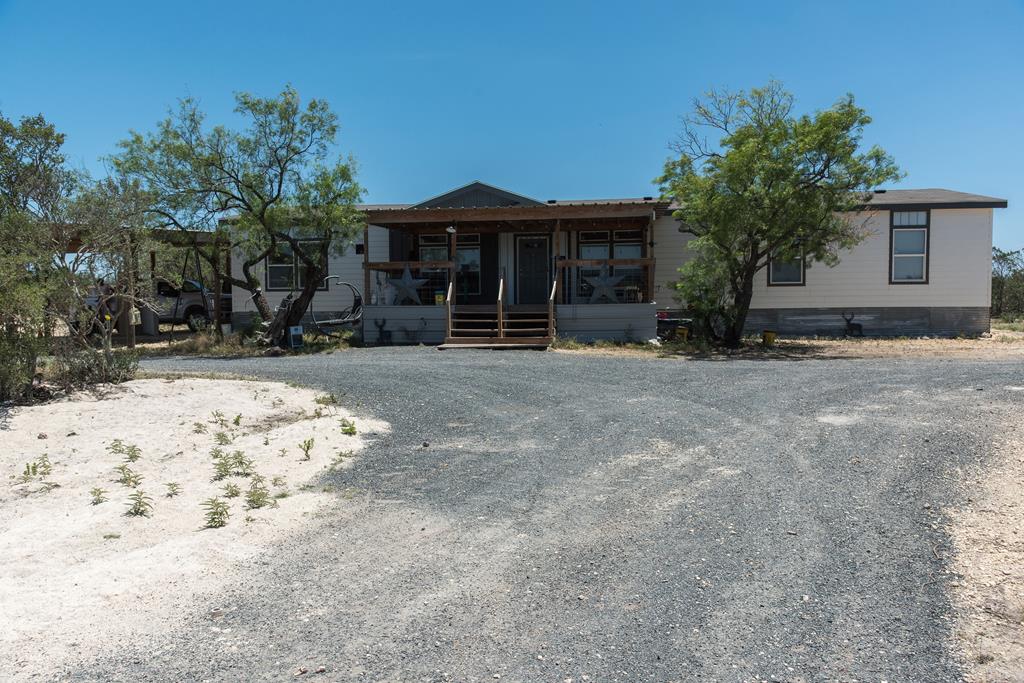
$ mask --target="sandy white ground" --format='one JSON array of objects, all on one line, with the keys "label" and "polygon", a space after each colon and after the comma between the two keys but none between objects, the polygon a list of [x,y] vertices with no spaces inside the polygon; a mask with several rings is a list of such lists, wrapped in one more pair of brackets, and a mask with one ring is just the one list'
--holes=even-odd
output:
[{"label": "sandy white ground", "polygon": [[[195,599],[236,578],[240,566],[272,550],[276,539],[310,523],[319,507],[338,498],[309,483],[328,467],[348,467],[352,457],[338,459],[336,454],[360,451],[365,436],[388,429],[386,424],[352,417],[336,406],[317,404],[318,392],[274,383],[201,379],[147,379],[45,405],[0,412],[0,571],[0,679],[49,675],[65,663],[101,653],[132,636],[164,629],[186,610],[196,609]],[[247,510],[244,495],[251,480],[239,476],[214,482],[211,456],[218,431],[232,440],[222,450],[242,450],[275,495],[276,507]],[[140,447],[142,456],[129,466],[144,478],[139,488],[152,498],[153,510],[149,518],[125,516],[131,488],[117,484],[114,467],[125,460],[107,449],[115,439]],[[203,501],[217,495],[231,504],[231,517],[225,528],[204,529]],[[26,464],[46,454],[53,469],[48,476],[22,477]],[[222,489],[228,481],[238,485],[244,496],[226,500]],[[93,506],[89,490],[103,488],[109,501]],[[340,419],[353,419],[357,435],[343,434]],[[305,461],[299,443],[314,438],[310,459]],[[167,498],[167,481],[180,484],[181,494]]]},{"label": "sandy white ground", "polygon": [[[998,445],[991,462],[973,472],[968,481],[972,494],[967,505],[952,511],[950,531],[955,547],[952,568],[959,578],[951,583],[952,598],[958,610],[957,643],[964,656],[967,681],[980,683],[1024,682],[1024,501],[1021,496],[1024,486],[1024,421],[1019,425],[1008,425],[1005,441]],[[1007,386],[1008,390],[1024,390],[1024,386]]]}]

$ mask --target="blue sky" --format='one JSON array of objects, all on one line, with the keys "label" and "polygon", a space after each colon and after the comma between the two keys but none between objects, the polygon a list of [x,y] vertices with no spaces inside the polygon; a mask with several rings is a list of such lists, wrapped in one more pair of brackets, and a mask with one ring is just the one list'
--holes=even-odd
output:
[{"label": "blue sky", "polygon": [[130,129],[150,130],[181,95],[199,97],[211,121],[232,123],[232,93],[241,89],[270,96],[291,82],[304,97],[327,98],[343,122],[339,150],[356,155],[369,202],[417,201],[477,178],[540,199],[646,195],[655,191],[652,185],[692,98],[710,87],[747,88],[777,77],[794,93],[804,111],[825,107],[850,91],[875,119],[865,140],[888,149],[908,175],[901,187],[943,187],[1007,198],[1011,208],[996,211],[995,244],[1005,248],[1024,248],[1024,2],[1013,2],[693,3],[675,2],[300,2],[0,2],[0,109],[8,118],[41,112],[68,135],[67,150],[72,162],[102,174],[100,161]]}]

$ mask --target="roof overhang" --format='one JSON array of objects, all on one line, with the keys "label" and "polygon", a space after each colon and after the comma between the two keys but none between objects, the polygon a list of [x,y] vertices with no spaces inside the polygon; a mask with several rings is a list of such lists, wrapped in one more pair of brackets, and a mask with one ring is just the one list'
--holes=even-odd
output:
[{"label": "roof overhang", "polygon": [[524,221],[587,220],[627,218],[647,218],[668,213],[668,202],[639,200],[634,202],[610,202],[606,203],[590,202],[544,204],[528,206],[446,208],[399,208],[365,209],[368,224],[383,226],[395,225],[483,223],[503,223]]}]

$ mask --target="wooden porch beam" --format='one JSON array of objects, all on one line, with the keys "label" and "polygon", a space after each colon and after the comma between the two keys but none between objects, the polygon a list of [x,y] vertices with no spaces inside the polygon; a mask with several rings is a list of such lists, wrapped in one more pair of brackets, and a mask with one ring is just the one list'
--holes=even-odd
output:
[{"label": "wooden porch beam", "polygon": [[404,270],[405,266],[411,269],[420,269],[427,268],[431,269],[448,270],[455,268],[455,261],[401,261],[369,262],[368,260],[364,262],[364,269],[367,273],[371,270],[380,270],[384,271],[393,270]]},{"label": "wooden porch beam", "polygon": [[616,266],[653,266],[654,262],[654,258],[639,258],[637,259],[567,259],[558,262],[558,268],[565,268],[581,266],[585,267]]}]

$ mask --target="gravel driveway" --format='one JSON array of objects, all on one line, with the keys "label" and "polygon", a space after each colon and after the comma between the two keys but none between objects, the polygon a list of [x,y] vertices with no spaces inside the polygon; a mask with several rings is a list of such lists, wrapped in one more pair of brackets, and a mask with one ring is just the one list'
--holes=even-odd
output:
[{"label": "gravel driveway", "polygon": [[[953,625],[944,583],[949,544],[942,530],[943,508],[961,499],[962,468],[985,457],[992,437],[1024,405],[1024,375],[1018,362],[848,360],[699,362],[549,353],[386,348],[277,359],[147,361],[145,369],[232,372],[313,385],[337,393],[346,407],[390,421],[394,431],[368,448],[352,468],[323,478],[338,489],[337,507],[238,577],[234,588],[198,607],[179,629],[153,642],[135,643],[69,674],[74,678],[259,680],[289,678],[302,667],[316,680],[417,681],[729,681],[770,680],[949,681],[961,676],[949,643]],[[225,611],[215,622],[208,613],[215,606]]]}]

